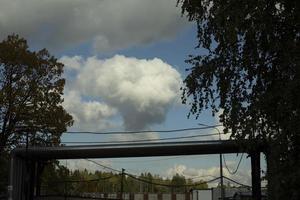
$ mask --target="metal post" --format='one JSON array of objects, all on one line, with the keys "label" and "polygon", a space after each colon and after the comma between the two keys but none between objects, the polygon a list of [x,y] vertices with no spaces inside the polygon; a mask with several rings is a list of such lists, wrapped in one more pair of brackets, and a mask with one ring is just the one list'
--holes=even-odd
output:
[{"label": "metal post", "polygon": [[251,158],[251,164],[252,172],[251,170],[252,176],[252,198],[255,200],[261,200],[261,185],[260,168],[260,152],[256,152],[258,151],[254,152],[253,152],[250,154]]},{"label": "metal post", "polygon": [[222,154],[219,154],[220,160],[220,175],[221,189],[221,200],[224,200],[225,196],[224,186],[223,177],[223,169],[222,158]]},{"label": "metal post", "polygon": [[[13,155],[11,156],[10,165],[10,185],[8,187],[8,200],[13,200],[13,193],[16,189],[16,185],[14,181],[14,177],[15,179],[14,174],[16,169],[14,168],[16,168],[15,163],[15,159]],[[17,192],[19,192],[18,190]]]},{"label": "metal post", "polygon": [[[221,192],[220,190],[221,196],[221,200],[224,200],[225,198],[224,184],[223,179],[223,168],[222,157],[222,153],[219,154],[220,166],[220,180]],[[211,127],[211,128],[215,129],[218,133],[219,134],[219,138],[220,142],[222,140],[221,135],[221,134],[220,130],[216,127]],[[199,125],[204,126],[210,127],[209,126],[210,125],[200,123]]]},{"label": "metal post", "polygon": [[126,169],[122,168],[121,181],[121,186],[120,199],[122,200],[123,198],[124,183],[124,174],[125,170]]}]

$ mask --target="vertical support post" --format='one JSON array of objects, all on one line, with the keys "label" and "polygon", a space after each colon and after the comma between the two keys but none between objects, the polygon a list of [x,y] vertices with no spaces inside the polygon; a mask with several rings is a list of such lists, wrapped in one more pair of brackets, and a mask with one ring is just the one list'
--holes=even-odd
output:
[{"label": "vertical support post", "polygon": [[221,200],[224,200],[225,198],[224,184],[223,181],[223,167],[222,158],[222,154],[219,154],[220,164],[220,181],[221,191],[220,189],[221,195]]},{"label": "vertical support post", "polygon": [[36,187],[35,196],[39,197],[41,193],[41,179],[42,167],[43,169],[41,162],[37,161],[36,174]]},{"label": "vertical support post", "polygon": [[121,181],[121,186],[120,199],[123,200],[123,196],[124,184],[124,174],[125,170],[126,169],[122,168]]},{"label": "vertical support post", "polygon": [[35,178],[36,172],[36,162],[33,160],[29,160],[31,161],[27,161],[26,168],[26,173],[27,171],[26,177],[27,175],[26,180],[26,198],[24,199],[29,200],[30,200],[34,198],[35,186],[35,182],[36,176]]},{"label": "vertical support post", "polygon": [[15,167],[16,169],[15,163],[15,161],[16,163],[15,158],[13,154],[11,154],[10,167],[10,185],[8,187],[8,200],[13,200],[14,195],[13,197],[13,195],[16,190],[16,186],[14,182],[14,177],[15,179],[14,175],[16,173],[15,170],[16,170]]},{"label": "vertical support post", "polygon": [[261,185],[260,168],[260,152],[255,151],[250,154],[251,158],[251,162],[252,184],[252,196],[253,200],[261,200]]}]

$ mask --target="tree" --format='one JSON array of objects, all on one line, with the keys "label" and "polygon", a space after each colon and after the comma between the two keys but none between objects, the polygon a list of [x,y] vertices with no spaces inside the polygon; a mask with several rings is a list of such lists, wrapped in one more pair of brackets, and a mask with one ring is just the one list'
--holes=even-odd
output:
[{"label": "tree", "polygon": [[0,156],[3,151],[9,150],[15,146],[26,141],[27,135],[29,139],[29,144],[44,145],[58,145],[60,142],[60,135],[65,132],[67,127],[73,124],[72,116],[67,113],[62,106],[63,99],[62,97],[65,81],[61,76],[63,72],[63,64],[58,62],[57,59],[50,55],[48,51],[44,49],[36,52],[29,49],[26,40],[16,35],[11,35],[0,43],[0,135]]},{"label": "tree", "polygon": [[[174,185],[173,192],[185,192],[186,188],[183,186],[186,185],[186,180],[184,176],[183,175],[179,175],[177,172],[172,178],[171,183],[171,185]],[[179,187],[180,186],[182,187]]]},{"label": "tree", "polygon": [[191,107],[190,113],[198,116],[202,110],[211,107],[213,115],[220,110],[222,113],[219,119],[225,127],[225,132],[231,131],[231,138],[239,140],[246,139],[252,141],[250,146],[256,145],[256,139],[268,143],[265,153],[267,160],[267,176],[270,199],[284,199],[288,196],[292,199],[300,199],[299,187],[300,169],[300,69],[299,61],[300,49],[300,1],[293,0],[289,1],[285,0],[272,1],[268,0],[251,0],[243,1],[233,0],[221,1],[205,0],[201,1],[195,0],[179,0],[177,4],[181,5],[182,13],[186,15],[190,21],[195,21],[197,25],[198,48],[204,48],[208,52],[197,55],[191,55],[187,61],[192,67],[188,69],[190,74],[184,79],[183,98],[183,103],[188,103]]}]

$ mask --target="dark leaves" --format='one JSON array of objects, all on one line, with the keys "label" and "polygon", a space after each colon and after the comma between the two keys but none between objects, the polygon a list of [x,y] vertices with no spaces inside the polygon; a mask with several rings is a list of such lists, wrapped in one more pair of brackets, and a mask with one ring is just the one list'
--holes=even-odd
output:
[{"label": "dark leaves", "polygon": [[25,40],[16,35],[12,35],[0,43],[0,76],[1,80],[0,89],[0,95],[1,99],[0,104],[1,111],[0,115],[1,133],[0,131],[1,143],[1,152],[4,146],[8,147],[14,146],[23,141],[23,135],[29,132],[31,139],[40,144],[54,142],[58,145],[60,136],[62,132],[66,131],[66,127],[71,126],[73,121],[71,116],[67,113],[61,105],[63,101],[62,97],[65,81],[61,76],[63,72],[63,64],[57,62],[57,59],[50,55],[46,49],[35,52],[30,51]]}]

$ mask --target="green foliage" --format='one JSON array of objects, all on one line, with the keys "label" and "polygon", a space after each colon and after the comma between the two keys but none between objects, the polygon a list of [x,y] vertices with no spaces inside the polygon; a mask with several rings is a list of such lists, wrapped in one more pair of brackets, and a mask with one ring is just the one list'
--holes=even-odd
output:
[{"label": "green foliage", "polygon": [[226,131],[231,130],[231,137],[238,140],[243,139],[249,139],[253,141],[250,146],[255,147],[256,140],[267,142],[269,147],[266,151],[268,166],[269,195],[270,199],[283,199],[288,196],[292,199],[300,199],[299,188],[300,168],[300,63],[300,2],[295,0],[290,1],[284,0],[273,1],[267,0],[253,0],[241,1],[237,0],[217,1],[179,0],[178,2],[182,9],[182,13],[187,15],[188,19],[196,22],[198,30],[198,48],[206,48],[207,54],[191,55],[187,61],[191,66],[189,74],[184,81],[183,98],[183,103],[189,103],[191,107],[191,114],[198,114],[209,106],[214,114],[221,109],[222,113],[219,119],[223,122]]},{"label": "green foliage", "polygon": [[29,49],[26,40],[16,35],[9,35],[7,39],[0,42],[0,127],[0,154],[5,150],[9,150],[19,144],[25,142],[26,134],[29,136],[29,143],[32,145],[55,145],[59,144],[61,134],[66,131],[66,127],[71,126],[73,122],[72,117],[66,112],[62,106],[63,99],[62,97],[65,81],[61,76],[63,72],[63,64],[58,62],[57,59],[50,55],[46,49],[41,50],[36,52]]},{"label": "green foliage", "polygon": [[[172,177],[171,184],[175,186],[180,185],[186,185],[186,181],[185,177],[176,173],[176,174]],[[173,192],[182,192],[183,189],[187,189],[185,188],[182,189],[181,187],[175,187],[173,190]]]},{"label": "green foliage", "polygon": [[[78,171],[80,170],[70,171],[62,166],[58,165],[58,161],[47,165],[44,169],[41,182],[42,186],[42,194],[47,195],[81,195],[87,193],[119,193],[121,190],[121,174],[117,174],[109,172],[96,171],[92,173],[86,170]],[[150,173],[142,173],[139,177],[135,178],[131,176],[125,175],[123,181],[124,186],[123,191],[125,193],[180,193],[188,192],[192,189],[207,189],[208,185],[204,181],[194,182],[190,179],[185,179],[185,177],[177,174],[170,179],[164,179],[158,175],[153,175]],[[177,186],[181,185],[181,187]]]}]

